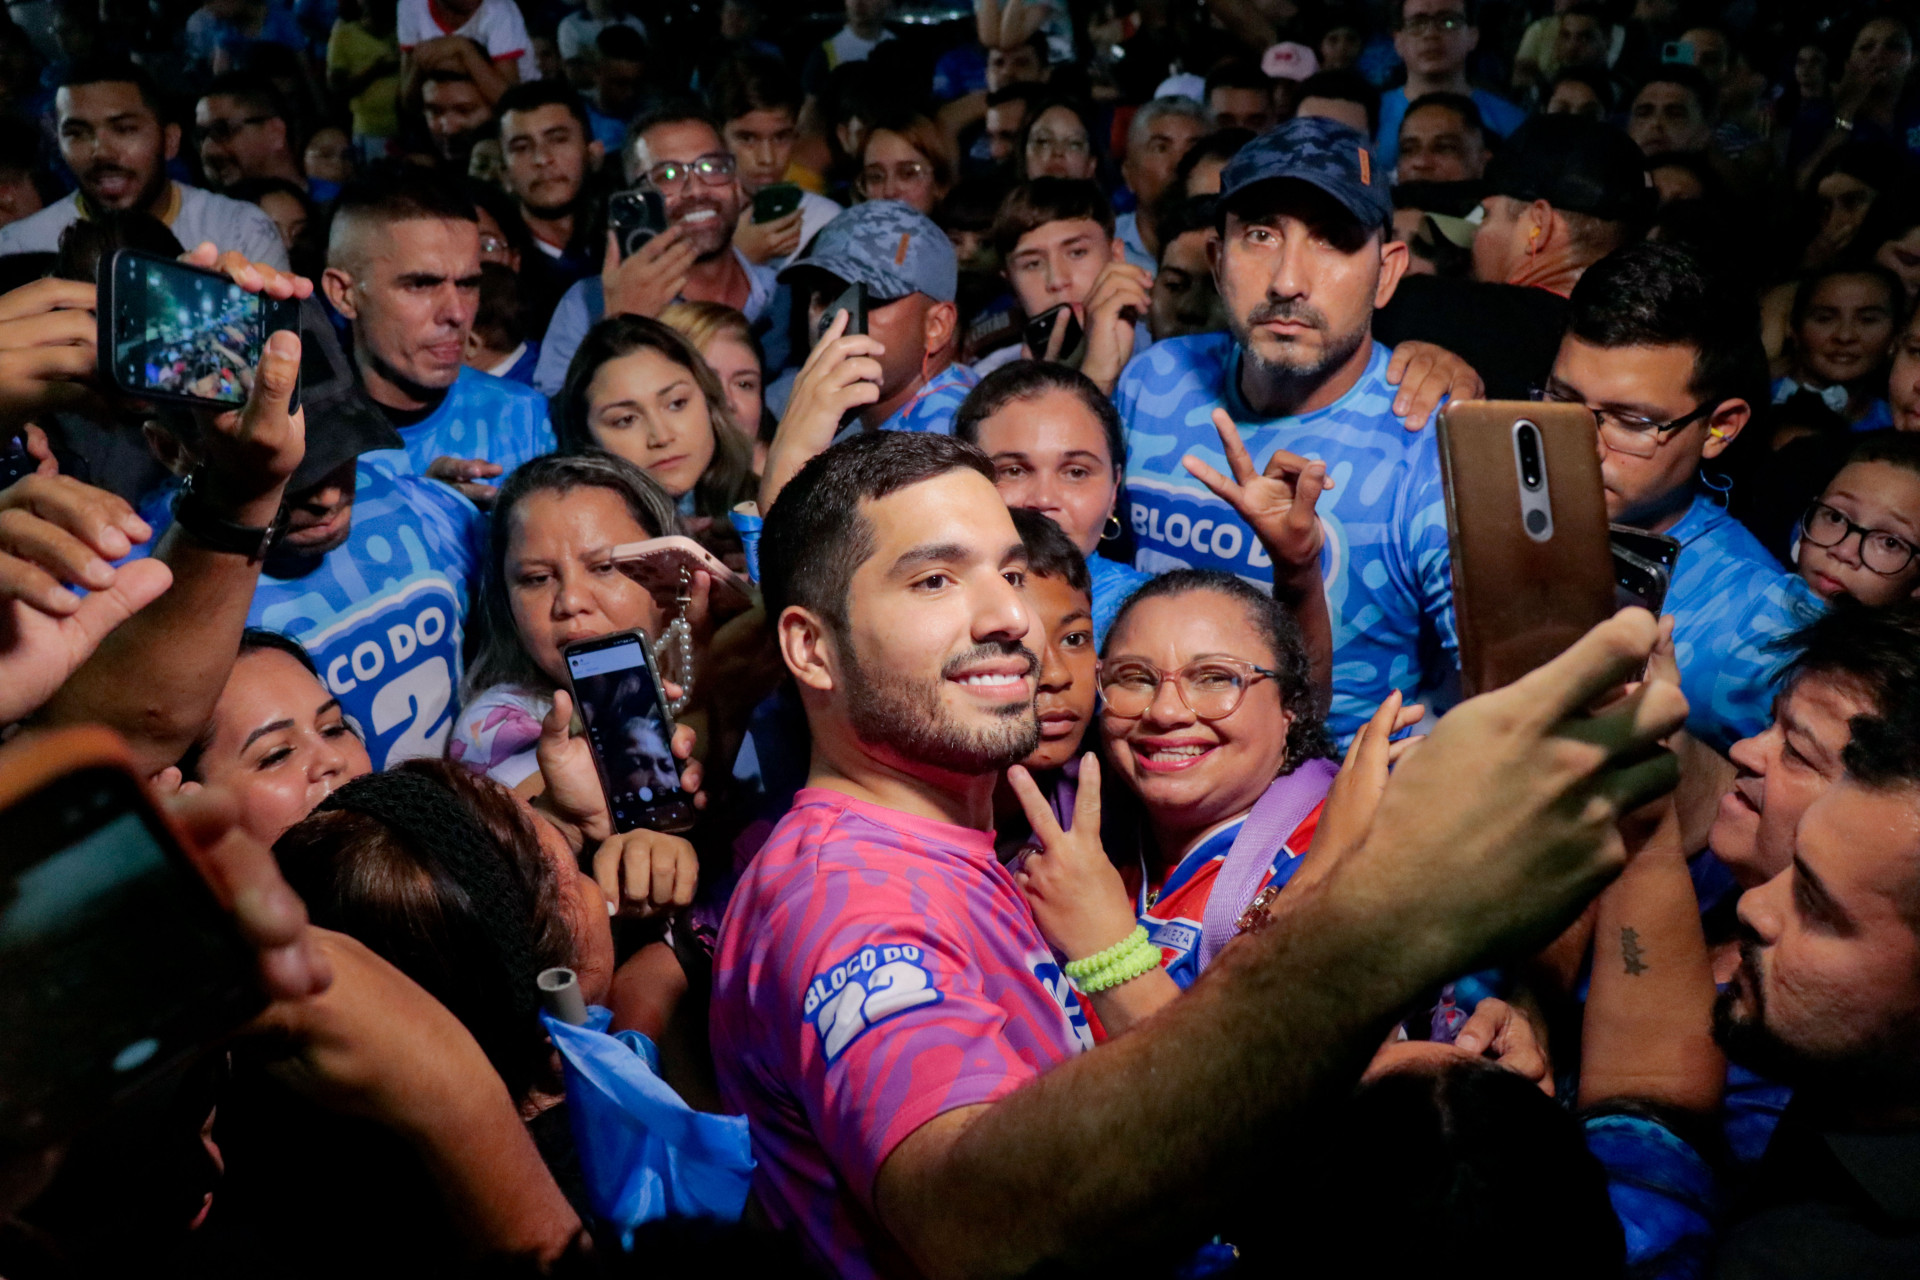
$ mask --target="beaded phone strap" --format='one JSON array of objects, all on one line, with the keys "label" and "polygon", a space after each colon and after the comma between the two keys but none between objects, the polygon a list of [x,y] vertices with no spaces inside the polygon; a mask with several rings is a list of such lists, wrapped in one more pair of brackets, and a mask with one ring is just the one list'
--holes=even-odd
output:
[{"label": "beaded phone strap", "polygon": [[680,574],[679,590],[676,598],[677,616],[662,629],[657,649],[669,656],[673,670],[662,675],[680,686],[680,697],[667,700],[667,709],[672,716],[679,717],[692,699],[694,668],[691,626],[687,614],[691,602],[689,569],[683,565]]}]

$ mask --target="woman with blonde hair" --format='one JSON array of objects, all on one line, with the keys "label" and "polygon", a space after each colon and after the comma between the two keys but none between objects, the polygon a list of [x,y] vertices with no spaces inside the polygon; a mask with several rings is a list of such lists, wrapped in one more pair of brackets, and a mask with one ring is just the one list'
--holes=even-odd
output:
[{"label": "woman with blonde hair", "polygon": [[683,300],[672,303],[661,315],[661,320],[684,335],[712,368],[722,387],[735,424],[750,445],[770,435],[772,423],[764,418],[764,352],[745,315],[735,309],[716,302]]}]

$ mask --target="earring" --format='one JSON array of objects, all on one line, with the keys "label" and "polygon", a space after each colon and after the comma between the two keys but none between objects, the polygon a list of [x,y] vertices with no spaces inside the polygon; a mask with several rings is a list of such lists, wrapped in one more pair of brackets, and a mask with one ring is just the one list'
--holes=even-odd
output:
[{"label": "earring", "polygon": [[1117,514],[1110,512],[1101,535],[1101,541],[1113,541],[1118,539],[1124,531],[1124,527],[1118,519]]},{"label": "earring", "polygon": [[1723,439],[1727,437],[1728,433],[1725,428],[1715,427],[1710,427],[1707,434],[1714,439]]}]

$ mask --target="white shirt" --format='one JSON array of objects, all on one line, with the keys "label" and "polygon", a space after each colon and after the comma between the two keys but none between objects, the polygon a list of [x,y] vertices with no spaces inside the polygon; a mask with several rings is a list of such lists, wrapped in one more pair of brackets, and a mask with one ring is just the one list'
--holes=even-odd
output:
[{"label": "white shirt", "polygon": [[510,0],[485,0],[471,18],[457,27],[444,26],[432,9],[430,0],[399,0],[397,15],[397,41],[402,51],[408,51],[420,43],[449,35],[465,36],[480,44],[494,62],[516,59],[521,82],[537,80],[540,76],[524,20],[518,7]]},{"label": "white shirt", "polygon": [[604,21],[595,18],[582,7],[562,18],[557,25],[556,36],[558,48],[563,61],[571,62],[576,59],[592,59],[597,53],[597,38],[601,31],[610,26],[624,25],[638,31],[643,38],[648,36],[647,27],[641,19],[630,14],[617,16]]},{"label": "white shirt", "polygon": [[768,260],[767,269],[777,272],[804,250],[818,232],[844,210],[838,203],[827,197],[810,191],[803,191],[799,211],[802,217],[800,242],[793,255]]},{"label": "white shirt", "polygon": [[865,39],[856,34],[850,26],[844,26],[823,43],[826,49],[829,70],[844,64],[865,60],[879,44],[895,38],[891,31],[883,29],[879,37],[872,40]]},{"label": "white shirt", "polygon": [[[290,269],[286,249],[272,220],[256,206],[181,183],[175,183],[181,202],[170,228],[184,249],[190,250],[209,240],[221,251],[236,250],[252,261],[263,262],[282,271]],[[0,228],[0,254],[57,252],[61,233],[80,219],[77,191],[19,221]]]}]

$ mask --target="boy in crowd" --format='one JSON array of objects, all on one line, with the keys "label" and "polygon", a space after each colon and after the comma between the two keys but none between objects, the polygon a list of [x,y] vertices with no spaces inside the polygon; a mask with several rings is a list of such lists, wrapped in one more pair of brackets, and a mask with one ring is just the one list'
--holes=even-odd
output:
[{"label": "boy in crowd", "polygon": [[596,179],[604,155],[600,143],[593,138],[585,103],[561,80],[545,80],[513,86],[498,103],[498,138],[504,158],[506,185],[516,204],[536,253],[522,258],[519,280],[533,330],[542,333],[559,299],[575,282],[596,272],[604,251],[604,196]]},{"label": "boy in crowd", "polygon": [[735,242],[749,259],[778,271],[842,209],[836,202],[812,191],[800,190],[798,207],[788,214],[763,222],[754,220],[753,198],[766,188],[789,182],[802,98],[798,81],[778,59],[748,52],[729,59],[718,67],[707,96],[729,153],[733,156],[741,189],[748,200],[735,225]]},{"label": "boy in crowd", "polygon": [[1920,586],[1920,440],[1905,433],[1877,432],[1860,439],[1842,468],[1802,517],[1796,563],[1800,576],[1818,597],[1831,604],[1843,598],[1868,606],[1884,606],[1915,595]]},{"label": "boy in crowd", "polygon": [[1500,138],[1511,134],[1526,118],[1527,112],[1493,93],[1473,87],[1467,75],[1468,58],[1478,46],[1482,35],[1476,21],[1476,0],[1392,0],[1394,45],[1407,67],[1407,83],[1382,94],[1376,135],[1378,159],[1390,170],[1397,164],[1400,127],[1411,103],[1429,94],[1443,92],[1469,97],[1478,108],[1483,124]]}]

